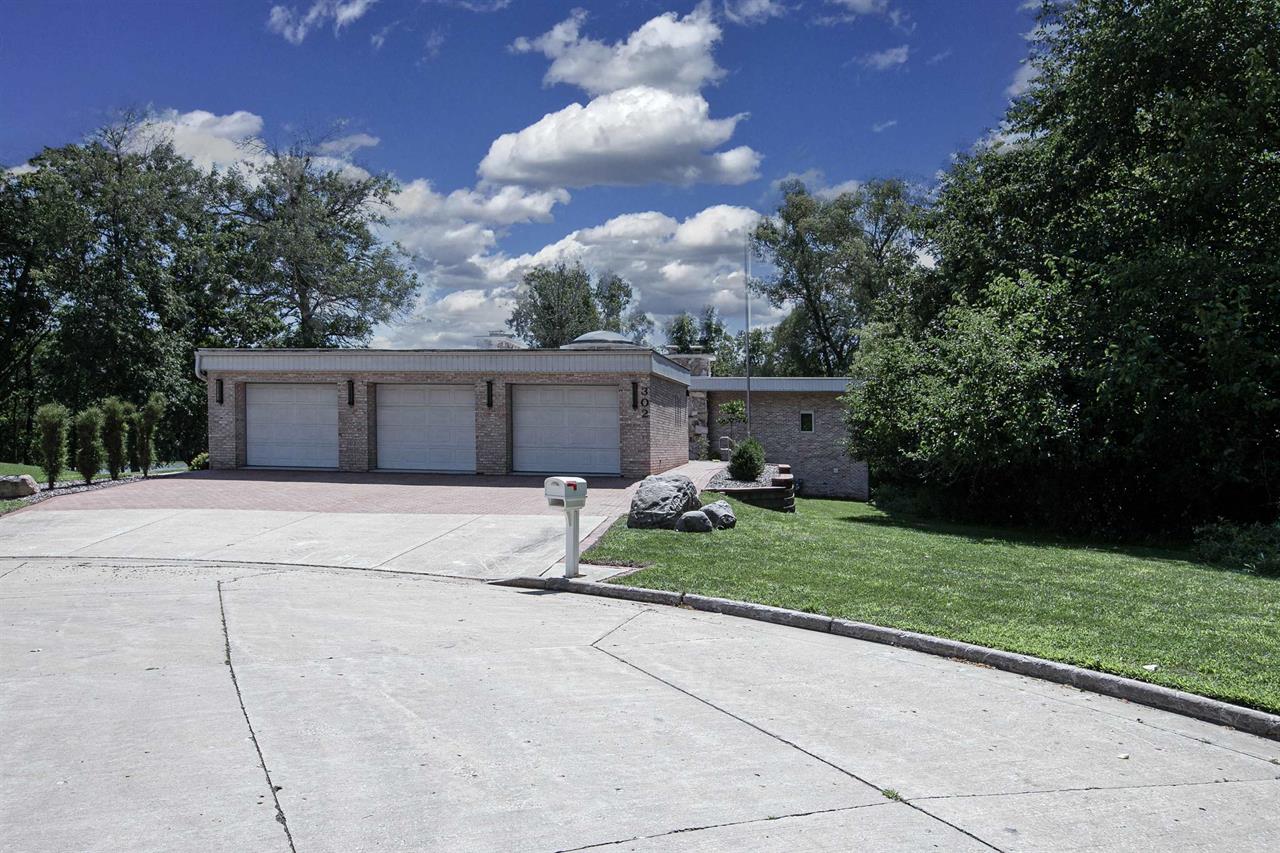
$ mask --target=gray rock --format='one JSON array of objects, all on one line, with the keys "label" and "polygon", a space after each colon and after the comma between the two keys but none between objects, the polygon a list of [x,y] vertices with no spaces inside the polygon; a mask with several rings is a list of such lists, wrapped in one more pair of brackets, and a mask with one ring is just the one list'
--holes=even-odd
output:
[{"label": "gray rock", "polygon": [[727,501],[719,500],[702,507],[702,511],[706,514],[716,529],[728,529],[736,526],[736,516]]},{"label": "gray rock", "polygon": [[692,510],[684,513],[680,516],[675,525],[675,530],[682,532],[711,532],[714,528],[711,520],[706,513],[700,510]]},{"label": "gray rock", "polygon": [[39,491],[39,487],[33,478],[29,475],[24,474],[0,477],[0,499],[10,499],[27,497],[35,494]]},{"label": "gray rock", "polygon": [[628,527],[644,529],[655,528],[672,528],[683,513],[699,509],[701,505],[695,484],[686,475],[650,475],[641,482],[632,500],[628,520]]}]

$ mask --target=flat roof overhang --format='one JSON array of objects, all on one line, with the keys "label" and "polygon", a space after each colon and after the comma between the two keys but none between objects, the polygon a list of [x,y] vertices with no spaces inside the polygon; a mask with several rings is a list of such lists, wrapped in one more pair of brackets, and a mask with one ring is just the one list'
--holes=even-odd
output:
[{"label": "flat roof overhang", "polygon": [[[751,392],[822,392],[843,394],[848,390],[851,380],[841,377],[751,377]],[[746,377],[736,376],[692,376],[689,385],[691,391],[713,391],[744,392],[748,389]]]},{"label": "flat roof overhang", "polygon": [[420,372],[495,374],[591,374],[613,373],[626,374],[650,373],[687,386],[691,377],[687,369],[653,350],[637,348],[618,349],[446,350],[316,349],[198,349],[195,354],[195,373],[202,381],[210,372],[359,373]]}]

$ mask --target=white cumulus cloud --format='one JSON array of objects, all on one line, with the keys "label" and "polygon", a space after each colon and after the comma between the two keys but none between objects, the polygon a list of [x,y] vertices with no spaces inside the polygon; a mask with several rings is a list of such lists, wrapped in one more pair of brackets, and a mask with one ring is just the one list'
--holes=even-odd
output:
[{"label": "white cumulus cloud", "polygon": [[743,114],[720,119],[710,118],[708,102],[697,93],[680,94],[639,85],[596,98],[586,105],[572,104],[520,131],[496,138],[479,167],[479,174],[487,181],[545,186],[636,185],[659,182],[687,185],[697,183],[741,184],[757,177],[761,155],[745,145],[725,151],[714,151],[730,139]]},{"label": "white cumulus cloud", "polygon": [[757,178],[761,155],[746,145],[723,150],[745,113],[714,119],[701,89],[724,75],[711,53],[722,34],[707,3],[702,3],[686,16],[667,13],[649,20],[623,40],[610,44],[583,35],[586,13],[579,10],[540,37],[516,39],[511,48],[516,52],[539,53],[551,60],[544,81],[575,84],[594,97],[585,104],[574,102],[519,131],[504,134],[494,140],[477,170],[483,181],[542,187],[712,183],[739,184]]},{"label": "white cumulus cloud", "polygon": [[[612,270],[627,279],[637,291],[640,308],[660,321],[683,310],[695,311],[705,304],[715,304],[722,312],[738,314],[743,306],[742,262],[746,236],[761,216],[750,208],[715,204],[681,221],[657,211],[623,214],[594,227],[579,229],[535,252],[512,258],[494,258],[489,265],[490,275],[509,286],[518,283],[522,274],[532,266],[565,261],[580,261],[593,270]],[[762,322],[771,322],[771,309],[761,301],[755,306]]]},{"label": "white cumulus cloud", "polygon": [[684,17],[669,12],[649,20],[627,38],[611,45],[582,35],[580,30],[588,15],[580,9],[546,33],[533,39],[520,38],[513,43],[512,50],[523,53],[538,52],[552,61],[544,77],[545,84],[566,83],[577,86],[592,95],[599,95],[634,86],[646,86],[676,92],[697,92],[706,84],[720,79],[724,73],[712,57],[712,49],[721,37],[721,29],[712,19],[709,8],[705,3]]},{"label": "white cumulus cloud", "polygon": [[254,155],[244,147],[246,143],[258,138],[263,128],[263,117],[241,109],[221,116],[201,109],[184,112],[171,109],[152,113],[147,119],[147,134],[157,135],[171,140],[176,151],[190,159],[202,169],[225,168],[252,159]]}]

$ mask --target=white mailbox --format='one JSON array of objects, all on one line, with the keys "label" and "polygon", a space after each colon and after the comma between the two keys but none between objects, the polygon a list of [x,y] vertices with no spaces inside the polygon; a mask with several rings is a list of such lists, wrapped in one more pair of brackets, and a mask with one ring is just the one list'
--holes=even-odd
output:
[{"label": "white mailbox", "polygon": [[579,537],[579,512],[585,505],[588,491],[587,482],[582,478],[567,476],[552,476],[544,480],[544,493],[549,505],[564,510],[566,527],[565,540],[565,578],[578,577]]},{"label": "white mailbox", "polygon": [[567,510],[574,509],[580,509],[585,506],[588,488],[587,483],[584,479],[576,477],[566,477],[554,476],[546,479],[544,483],[544,491],[549,505]]}]

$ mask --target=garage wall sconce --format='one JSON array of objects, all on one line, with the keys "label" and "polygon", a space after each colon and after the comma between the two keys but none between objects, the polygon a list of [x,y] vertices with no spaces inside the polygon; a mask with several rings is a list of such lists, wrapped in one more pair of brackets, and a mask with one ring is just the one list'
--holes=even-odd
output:
[{"label": "garage wall sconce", "polygon": [[346,384],[347,392],[347,406],[353,406],[355,401],[354,388],[354,380],[347,380]]},{"label": "garage wall sconce", "polygon": [[639,408],[639,383],[635,381],[631,382],[632,400],[632,406],[633,410]]},{"label": "garage wall sconce", "polygon": [[486,380],[486,404],[487,408],[493,408],[493,380]]},{"label": "garage wall sconce", "polygon": [[215,379],[215,389],[216,401],[218,405],[222,405],[224,402],[224,387],[222,378]]}]

